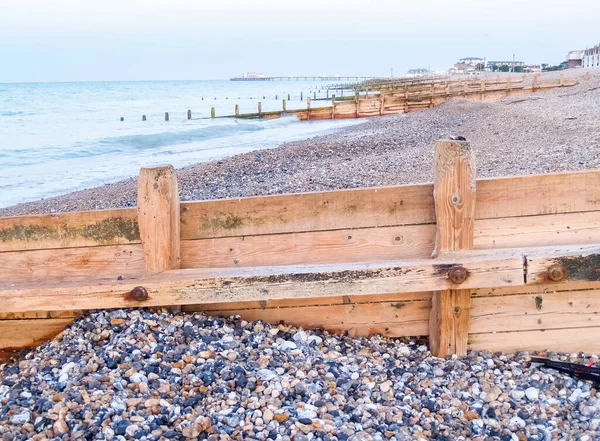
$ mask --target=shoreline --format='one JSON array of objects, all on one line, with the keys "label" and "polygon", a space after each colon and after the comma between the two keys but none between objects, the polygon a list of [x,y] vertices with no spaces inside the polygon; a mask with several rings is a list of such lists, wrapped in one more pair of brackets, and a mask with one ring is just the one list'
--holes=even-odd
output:
[{"label": "shoreline", "polygon": [[[488,101],[458,98],[434,108],[404,114],[369,118],[362,124],[334,129],[332,133],[286,143],[274,148],[259,150],[214,161],[194,164],[177,170],[181,201],[246,197],[264,195],[431,182],[433,178],[430,165],[433,160],[433,144],[439,139],[454,135],[465,136],[472,144],[478,159],[478,177],[489,177],[582,170],[600,168],[600,137],[597,133],[597,116],[600,111],[600,70],[575,70],[564,72],[565,76],[580,79],[579,85],[566,89],[555,89],[534,94],[510,96]],[[137,188],[136,177],[37,201],[0,208],[0,216],[10,216],[129,207],[136,206]],[[544,78],[558,76],[561,72],[543,73]],[[585,71],[592,73],[590,80],[583,80]]]}]

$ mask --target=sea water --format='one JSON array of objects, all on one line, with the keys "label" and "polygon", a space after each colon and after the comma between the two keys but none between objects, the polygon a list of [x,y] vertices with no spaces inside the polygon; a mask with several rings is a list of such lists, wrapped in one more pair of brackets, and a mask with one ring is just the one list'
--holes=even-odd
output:
[{"label": "sea water", "polygon": [[[305,139],[341,126],[356,124],[358,120],[300,122],[293,116],[272,120],[210,119],[210,108],[215,107],[216,115],[232,115],[237,103],[241,113],[257,112],[258,101],[262,103],[262,111],[282,110],[282,99],[292,98],[287,104],[288,110],[306,108],[306,97],[326,98],[328,82],[283,80],[263,82],[200,81],[100,82],[0,84],[0,207],[33,200],[100,185],[136,175],[140,168],[168,164],[179,167],[199,162],[208,161],[258,149],[270,148],[287,141]],[[311,107],[330,105],[329,101],[312,101]],[[187,109],[192,110],[192,120],[187,119]],[[165,121],[165,112],[169,112],[169,122]]]}]

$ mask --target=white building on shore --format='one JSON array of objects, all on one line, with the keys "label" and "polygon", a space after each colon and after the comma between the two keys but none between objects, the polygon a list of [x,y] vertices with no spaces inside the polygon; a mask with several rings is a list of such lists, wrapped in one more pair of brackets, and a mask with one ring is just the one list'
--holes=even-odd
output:
[{"label": "white building on shore", "polygon": [[582,61],[581,66],[584,68],[596,68],[600,67],[600,44],[599,44],[589,49],[586,49],[583,53]]}]

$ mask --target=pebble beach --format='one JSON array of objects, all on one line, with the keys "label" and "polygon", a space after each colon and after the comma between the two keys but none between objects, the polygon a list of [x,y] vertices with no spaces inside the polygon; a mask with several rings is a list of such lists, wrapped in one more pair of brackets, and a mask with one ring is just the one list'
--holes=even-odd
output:
[{"label": "pebble beach", "polygon": [[[433,358],[423,338],[395,339],[378,335],[362,338],[244,320],[240,316],[220,317],[140,309],[92,312],[77,320],[54,339],[0,366],[0,440],[210,440],[353,441],[450,440],[503,441],[600,440],[600,386],[528,363],[529,353],[506,354],[471,351],[464,357]],[[330,134],[212,162],[193,165],[177,171],[182,201],[404,184],[432,181],[433,146],[436,140],[450,136],[465,136],[475,149],[479,177],[600,169],[600,134],[597,127],[600,108],[600,70],[584,80],[583,71],[566,71],[566,77],[579,79],[580,85],[527,95],[515,95],[489,101],[454,99],[434,109],[364,120],[363,124],[336,130]],[[0,216],[128,207],[136,206],[136,179],[131,179],[52,198],[0,209]],[[545,351],[535,355],[578,363],[600,365],[599,354],[559,354]],[[541,80],[556,81],[559,73],[547,73]]]},{"label": "pebble beach", "polygon": [[[3,365],[0,376],[0,435],[3,441],[59,439],[154,440],[291,440],[295,441],[446,440],[571,440],[588,441],[600,439],[600,393],[593,385],[555,372],[527,366],[525,354],[508,355],[471,352],[464,358],[450,357],[443,359],[432,357],[425,346],[415,341],[379,337],[355,338],[243,320],[239,317],[213,318],[198,314],[177,315],[140,310],[93,313],[70,326],[60,336],[25,355],[18,363]],[[563,355],[548,353],[551,358],[598,364],[598,357],[579,354]]]}]

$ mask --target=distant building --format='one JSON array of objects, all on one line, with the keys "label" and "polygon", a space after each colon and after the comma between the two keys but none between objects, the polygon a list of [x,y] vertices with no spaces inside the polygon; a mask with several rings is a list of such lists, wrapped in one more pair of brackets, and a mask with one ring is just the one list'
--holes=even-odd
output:
[{"label": "distant building", "polygon": [[578,68],[582,67],[582,65],[583,51],[579,50],[574,50],[576,51],[570,51],[567,56],[566,58],[567,64],[567,68],[569,69],[574,68]]},{"label": "distant building", "polygon": [[488,60],[487,65],[488,70],[492,71],[501,70],[502,65],[503,66],[507,66],[512,71],[515,67],[519,67],[524,68],[525,64],[525,63],[521,61],[489,61]]},{"label": "distant building", "polygon": [[407,72],[408,75],[427,75],[429,72],[429,70],[425,68],[418,68],[414,69],[409,69]]},{"label": "distant building", "polygon": [[460,59],[457,64],[463,64],[467,65],[476,66],[482,63],[485,69],[486,61],[484,58],[474,57],[466,57],[461,59]]},{"label": "distant building", "polygon": [[587,68],[596,68],[600,67],[600,43],[592,48],[584,50],[582,56],[582,67]]},{"label": "distant building", "polygon": [[533,64],[531,65],[527,65],[523,67],[523,71],[527,73],[535,73],[542,72],[543,66],[541,65],[537,65]]}]

